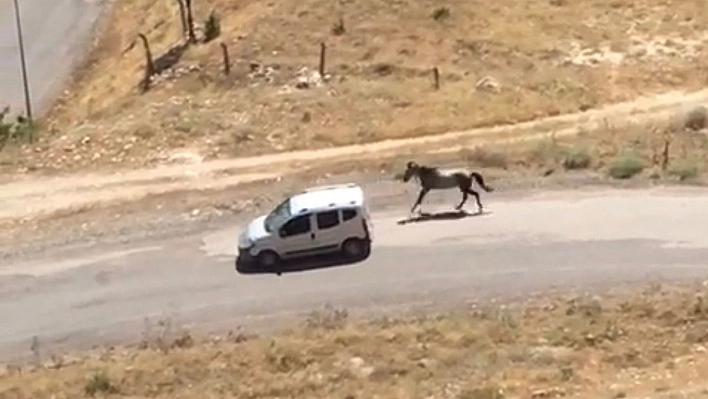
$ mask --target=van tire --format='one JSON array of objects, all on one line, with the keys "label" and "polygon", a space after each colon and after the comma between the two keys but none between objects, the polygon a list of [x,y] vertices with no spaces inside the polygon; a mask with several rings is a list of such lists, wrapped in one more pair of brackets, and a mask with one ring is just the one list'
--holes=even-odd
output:
[{"label": "van tire", "polygon": [[369,246],[367,241],[356,238],[351,238],[344,241],[341,249],[343,254],[345,258],[352,259],[356,259],[364,257],[368,255],[369,250]]},{"label": "van tire", "polygon": [[280,261],[280,257],[274,251],[268,250],[264,250],[259,253],[257,257],[257,262],[258,266],[262,269],[272,269],[276,267]]}]

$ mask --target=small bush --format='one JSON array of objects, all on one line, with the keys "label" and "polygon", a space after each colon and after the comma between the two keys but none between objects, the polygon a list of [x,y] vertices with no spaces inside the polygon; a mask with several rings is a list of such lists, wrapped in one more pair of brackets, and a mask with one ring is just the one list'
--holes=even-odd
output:
[{"label": "small bush", "polygon": [[489,386],[478,387],[463,389],[460,393],[458,397],[460,399],[505,399],[504,389],[500,387],[495,385],[487,385]]},{"label": "small bush", "polygon": [[678,177],[681,181],[694,178],[699,175],[699,169],[698,164],[696,161],[688,159],[683,159],[671,164],[668,170],[668,174],[672,176]]},{"label": "small bush", "polygon": [[703,106],[699,106],[692,109],[686,116],[684,127],[690,130],[700,130],[708,127],[708,108]]},{"label": "small bush", "polygon": [[209,42],[220,36],[221,30],[220,19],[216,16],[215,12],[212,11],[207,19],[204,24],[204,28],[205,42]]},{"label": "small bush", "polygon": [[586,169],[591,165],[592,159],[588,151],[582,148],[576,148],[569,151],[565,156],[563,162],[563,167],[568,170],[581,169]]},{"label": "small bush", "polygon": [[562,147],[552,139],[546,139],[537,142],[535,146],[528,152],[529,161],[539,165],[545,165],[554,164],[562,159]]},{"label": "small bush", "polygon": [[94,396],[98,393],[113,393],[117,392],[116,386],[113,386],[108,375],[102,371],[92,374],[88,380],[85,386],[85,392],[90,396]]},{"label": "small bush", "polygon": [[560,377],[561,381],[570,381],[573,377],[575,373],[573,368],[568,366],[565,366],[560,368]]},{"label": "small bush", "polygon": [[643,171],[645,164],[642,158],[636,153],[632,151],[625,151],[614,159],[611,163],[608,172],[611,177],[617,179],[628,179]]},{"label": "small bush", "polygon": [[7,121],[6,119],[10,111],[9,107],[0,111],[0,151],[10,142],[28,141],[31,135],[32,135],[37,131],[38,127],[33,121],[18,115],[15,121]]},{"label": "small bush", "polygon": [[434,20],[439,21],[446,19],[450,16],[450,12],[449,8],[445,7],[440,7],[436,9],[435,9],[432,15],[432,16]]},{"label": "small bush", "polygon": [[344,23],[343,18],[340,18],[338,22],[333,25],[331,31],[333,35],[340,36],[347,32],[346,31]]},{"label": "small bush", "polygon": [[508,158],[505,152],[487,149],[483,147],[475,147],[473,150],[465,149],[461,150],[461,155],[466,161],[478,166],[483,167],[497,168],[506,169],[508,166]]},{"label": "small bush", "polygon": [[331,330],[341,328],[346,324],[348,317],[348,313],[346,309],[338,309],[327,303],[322,311],[313,311],[306,320],[306,326],[310,328]]}]

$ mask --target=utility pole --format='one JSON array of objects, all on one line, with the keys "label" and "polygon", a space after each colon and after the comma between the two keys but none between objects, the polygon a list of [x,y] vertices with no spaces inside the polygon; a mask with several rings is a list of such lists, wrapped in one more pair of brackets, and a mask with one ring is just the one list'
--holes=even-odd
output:
[{"label": "utility pole", "polygon": [[32,110],[30,96],[29,84],[28,80],[24,46],[19,5],[17,0],[13,0],[14,4],[16,21],[16,27],[17,31],[20,55],[24,90],[25,104],[27,117],[31,123],[32,120]]}]

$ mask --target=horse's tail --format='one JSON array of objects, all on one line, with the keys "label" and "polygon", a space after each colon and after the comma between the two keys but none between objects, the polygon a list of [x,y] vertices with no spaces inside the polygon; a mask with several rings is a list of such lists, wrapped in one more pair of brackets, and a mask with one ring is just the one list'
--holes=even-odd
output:
[{"label": "horse's tail", "polygon": [[493,188],[486,185],[483,178],[481,174],[477,172],[470,172],[470,177],[476,181],[485,191],[490,192],[494,191],[494,189]]}]

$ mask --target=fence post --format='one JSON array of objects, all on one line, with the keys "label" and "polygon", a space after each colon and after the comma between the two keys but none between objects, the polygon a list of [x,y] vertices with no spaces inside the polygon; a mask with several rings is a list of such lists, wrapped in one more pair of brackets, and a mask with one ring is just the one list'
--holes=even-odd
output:
[{"label": "fence post", "polygon": [[432,71],[433,72],[434,82],[434,86],[435,90],[438,90],[440,87],[440,80],[439,71],[438,67],[434,67]]},{"label": "fence post", "polygon": [[187,13],[188,35],[188,39],[190,43],[196,43],[197,41],[195,32],[194,27],[194,22],[192,4],[192,0],[185,0],[186,9]]},{"label": "fence post", "polygon": [[222,49],[223,56],[224,70],[225,75],[229,76],[231,69],[231,67],[229,53],[228,48],[225,43],[222,42],[220,45]]},{"label": "fence post", "polygon": [[661,169],[665,172],[667,168],[669,163],[670,153],[671,138],[670,133],[666,132],[664,134],[663,141],[662,162]]},{"label": "fence post", "polygon": [[146,61],[144,81],[142,82],[143,90],[146,91],[149,89],[150,84],[150,80],[156,69],[154,63],[149,45],[149,42],[147,38],[143,33],[139,33],[138,35],[142,42],[144,47]]},{"label": "fence post", "polygon": [[319,69],[319,73],[322,78],[324,78],[325,70],[326,50],[326,45],[324,42],[320,43],[320,56]]}]

